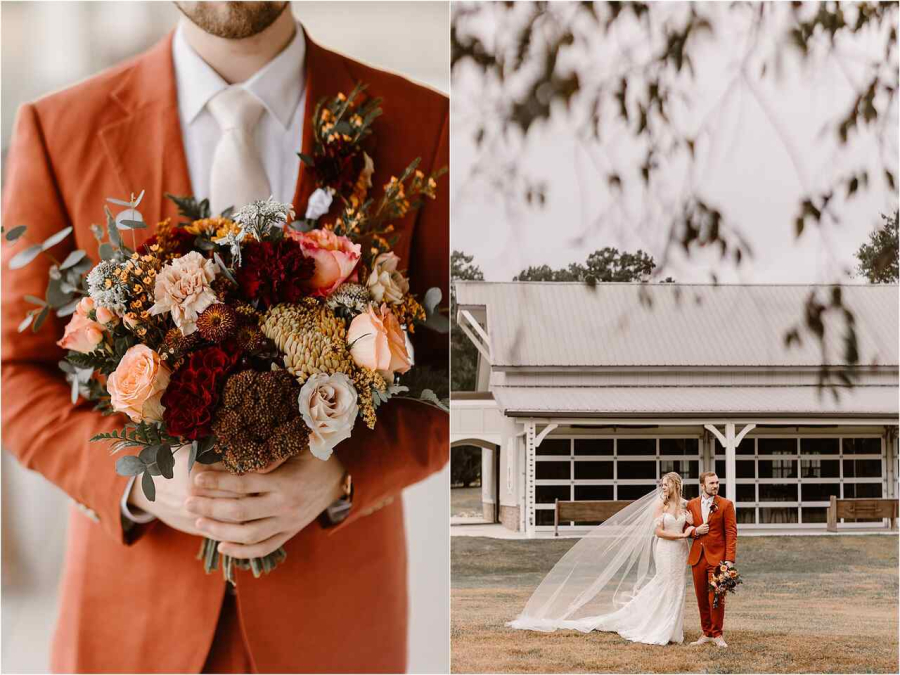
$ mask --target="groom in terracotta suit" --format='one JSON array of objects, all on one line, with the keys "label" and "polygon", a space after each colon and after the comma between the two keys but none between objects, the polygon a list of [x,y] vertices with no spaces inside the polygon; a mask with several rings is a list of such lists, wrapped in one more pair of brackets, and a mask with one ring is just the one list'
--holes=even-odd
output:
[{"label": "groom in terracotta suit", "polygon": [[689,501],[687,507],[695,527],[692,533],[693,543],[687,560],[692,569],[693,582],[701,620],[702,636],[692,645],[700,645],[711,642],[720,647],[727,647],[723,634],[725,607],[725,597],[720,597],[718,608],[713,608],[714,593],[709,590],[709,579],[718,566],[724,562],[735,563],[737,539],[737,528],[734,504],[727,499],[718,496],[719,480],[715,473],[707,472],[700,475],[701,496]]},{"label": "groom in terracotta suit", "polygon": [[[406,669],[407,591],[402,489],[440,469],[448,459],[448,419],[444,412],[413,400],[398,400],[383,409],[374,432],[359,424],[327,463],[299,456],[266,473],[234,477],[217,467],[176,467],[174,480],[157,480],[157,500],[151,503],[113,468],[117,457],[89,438],[122,425],[122,419],[101,417],[84,399],[72,406],[68,386],[56,365],[64,353],[56,344],[65,323],[52,314],[38,334],[19,335],[15,329],[29,308],[22,295],[44,296],[49,263],[43,258],[12,272],[7,260],[23,247],[4,244],[2,298],[2,416],[4,445],[28,468],[38,471],[72,497],[60,608],[50,661],[55,672],[400,672]],[[417,155],[425,172],[448,165],[448,100],[444,96],[392,74],[370,68],[318,46],[293,18],[286,3],[177,3],[184,16],[177,28],[147,53],[70,88],[21,106],[4,175],[3,220],[7,227],[26,223],[31,244],[71,225],[75,235],[50,250],[58,261],[77,248],[100,260],[90,224],[102,222],[105,199],[147,191],[139,210],[150,225],[178,214],[164,193],[205,197],[216,187],[212,157],[223,135],[213,102],[226,90],[254,109],[259,171],[252,177],[280,202],[292,202],[301,215],[315,186],[296,155],[312,147],[310,119],[316,102],[365,82],[371,97],[384,97],[384,115],[375,124],[373,186],[383,185]],[[442,185],[436,200],[394,224],[399,235],[395,250],[408,267],[413,293],[438,285],[447,299],[449,244],[447,185]],[[236,592],[227,587],[220,573],[206,575],[195,557],[203,534],[220,540],[235,557],[262,556],[283,544],[289,556],[275,571],[258,579],[239,571]],[[447,338],[417,332],[416,363],[447,369]],[[137,232],[137,246],[153,234],[153,226]],[[254,492],[272,499],[244,499]]]}]

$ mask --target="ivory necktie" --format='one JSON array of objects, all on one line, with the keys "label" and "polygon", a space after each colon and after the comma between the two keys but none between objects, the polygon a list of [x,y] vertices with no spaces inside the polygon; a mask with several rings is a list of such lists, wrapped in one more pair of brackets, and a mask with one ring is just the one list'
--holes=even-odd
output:
[{"label": "ivory necktie", "polygon": [[231,86],[214,96],[206,105],[220,127],[222,135],[214,151],[210,179],[210,202],[213,215],[217,215],[230,205],[238,209],[251,201],[267,199],[270,195],[271,190],[259,152],[254,142],[254,127],[264,111],[264,105],[240,86]]}]

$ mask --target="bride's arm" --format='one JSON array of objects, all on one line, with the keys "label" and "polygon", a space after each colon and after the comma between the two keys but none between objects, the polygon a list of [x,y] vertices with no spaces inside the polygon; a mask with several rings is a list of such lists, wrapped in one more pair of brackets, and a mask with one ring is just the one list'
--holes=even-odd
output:
[{"label": "bride's arm", "polygon": [[654,523],[656,526],[655,532],[656,536],[663,539],[674,540],[682,539],[688,536],[685,532],[677,533],[669,532],[664,529],[664,522],[663,507],[658,507],[654,515],[655,515]]}]

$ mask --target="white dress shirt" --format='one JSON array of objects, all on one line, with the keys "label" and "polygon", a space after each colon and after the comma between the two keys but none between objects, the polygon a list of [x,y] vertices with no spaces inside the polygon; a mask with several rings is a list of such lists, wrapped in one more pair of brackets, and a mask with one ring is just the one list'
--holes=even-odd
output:
[{"label": "white dress shirt", "polygon": [[[260,101],[266,109],[256,128],[255,140],[274,197],[278,202],[292,203],[300,169],[299,153],[301,145],[306,92],[305,71],[305,42],[301,26],[297,24],[294,38],[279,54],[251,77],[240,85]],[[206,106],[208,101],[229,84],[197,54],[184,37],[180,22],[174,36],[172,49],[182,138],[193,194],[198,200],[209,197],[210,174],[213,154],[221,135],[221,130]],[[121,512],[135,523],[151,522],[155,517],[148,513],[133,513],[126,502],[136,478],[131,478],[121,500]]]},{"label": "white dress shirt", "polygon": [[714,500],[714,497],[705,494],[701,496],[701,511],[703,520],[703,524],[704,523],[708,522],[711,506]]},{"label": "white dress shirt", "polygon": [[[240,85],[262,103],[265,109],[256,129],[255,139],[273,195],[277,201],[289,203],[293,200],[300,169],[299,151],[301,147],[305,99],[305,42],[301,26],[297,24],[294,38],[276,57]],[[180,22],[173,40],[173,55],[180,122],[185,153],[194,196],[198,199],[208,198],[213,154],[223,132],[207,108],[208,100],[230,85],[196,53],[184,37],[182,26]]]}]

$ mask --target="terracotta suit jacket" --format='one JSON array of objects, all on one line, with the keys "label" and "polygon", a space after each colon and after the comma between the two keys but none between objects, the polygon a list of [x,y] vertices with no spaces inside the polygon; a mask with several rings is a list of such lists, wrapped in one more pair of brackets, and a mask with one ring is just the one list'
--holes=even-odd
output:
[{"label": "terracotta suit jacket", "polygon": [[[2,298],[2,416],[4,444],[24,466],[41,473],[83,507],[71,509],[59,618],[51,655],[54,671],[105,672],[199,672],[209,650],[226,587],[220,573],[206,575],[196,557],[200,540],[156,522],[126,534],[120,520],[120,502],[127,479],[116,474],[109,450],[88,438],[121,425],[124,419],[104,418],[83,400],[72,406],[69,387],[56,365],[64,352],[55,345],[67,319],[50,318],[39,333],[19,335],[15,330],[29,307],[22,295],[44,296],[49,263],[41,259],[18,271],[8,270],[8,259],[25,245],[4,244]],[[274,573],[258,579],[241,572],[236,596],[246,640],[257,669],[263,672],[355,672],[404,671],[406,662],[407,596],[405,538],[400,490],[443,467],[449,456],[448,415],[422,402],[397,400],[382,409],[374,432],[361,425],[335,451],[353,478],[355,494],[350,518],[327,531],[314,522],[286,544],[287,559]],[[98,262],[98,245],[88,228],[103,221],[104,199],[147,190],[140,209],[149,224],[178,214],[163,193],[191,194],[178,114],[170,34],[147,53],[72,87],[21,107],[4,176],[3,220],[7,228],[27,223],[29,240],[37,242],[71,224],[75,235],[51,251],[59,261],[77,246]],[[418,155],[426,172],[448,164],[449,100],[441,94],[324,49],[307,38],[307,92],[302,149],[312,148],[310,121],[317,101],[366,81],[371,96],[384,96],[384,115],[375,123],[374,184],[377,189]],[[449,253],[447,178],[441,180],[437,200],[396,223],[400,237],[394,251],[407,263],[414,293],[438,285],[448,299]],[[416,335],[416,360],[447,367],[447,339],[422,329]],[[315,185],[302,168],[293,203],[301,213]],[[153,227],[137,232],[138,245],[153,233]]]},{"label": "terracotta suit jacket", "polygon": [[[711,565],[716,565],[725,560],[735,562],[737,539],[737,530],[735,510],[732,502],[717,495],[714,499],[714,503],[718,507],[716,511],[710,513],[708,518],[709,530],[707,534],[694,538],[688,558],[688,565],[693,566],[704,559]],[[687,508],[692,515],[695,528],[703,523],[700,497],[689,500]]]}]

